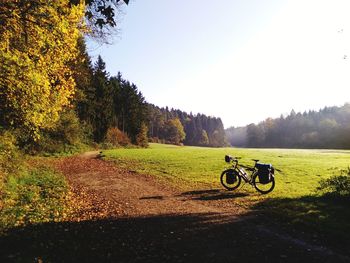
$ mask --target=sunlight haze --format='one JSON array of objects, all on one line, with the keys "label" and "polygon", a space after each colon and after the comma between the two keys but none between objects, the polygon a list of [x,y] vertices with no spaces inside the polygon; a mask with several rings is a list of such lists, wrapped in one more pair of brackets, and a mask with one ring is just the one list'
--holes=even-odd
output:
[{"label": "sunlight haze", "polygon": [[240,126],[261,121],[269,117],[278,117],[291,111],[319,110],[325,106],[342,105],[349,100],[350,74],[350,2],[337,0],[329,1],[296,0],[290,1],[260,1],[256,0],[242,1],[191,1],[181,4],[176,1],[147,1],[133,0],[125,10],[119,26],[121,30],[113,45],[104,45],[100,47],[90,41],[89,45],[90,53],[94,60],[99,53],[105,61],[109,72],[115,76],[119,70],[128,79],[136,84],[145,97],[147,101],[161,107],[169,106],[189,112],[221,117],[226,128],[232,126]]}]

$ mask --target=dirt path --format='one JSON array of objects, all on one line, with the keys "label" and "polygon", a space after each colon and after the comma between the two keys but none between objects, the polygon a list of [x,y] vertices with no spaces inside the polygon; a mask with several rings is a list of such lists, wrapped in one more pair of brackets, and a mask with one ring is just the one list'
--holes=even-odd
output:
[{"label": "dirt path", "polygon": [[[47,224],[14,232],[7,241],[8,255],[22,255],[23,258],[29,258],[44,262],[186,262],[297,262],[350,262],[349,258],[340,255],[318,244],[312,244],[266,226],[263,221],[259,214],[245,209],[236,202],[239,198],[244,198],[244,194],[237,194],[217,189],[195,189],[185,192],[172,188],[150,176],[124,170],[109,162],[101,160],[98,152],[90,152],[78,157],[64,158],[57,163],[57,167],[65,174],[76,196],[77,207],[80,207],[77,218],[72,222]],[[19,251],[12,246],[21,238],[24,249]],[[11,256],[6,258],[11,262]]]},{"label": "dirt path", "polygon": [[[72,158],[68,158],[58,164],[59,169],[65,174],[73,188],[81,188],[87,191],[95,197],[99,203],[109,204],[106,212],[108,217],[139,217],[154,216],[174,214],[178,215],[182,214],[201,213],[217,213],[226,214],[234,217],[246,211],[240,207],[235,207],[231,205],[229,210],[225,205],[217,206],[208,204],[211,198],[223,202],[228,192],[217,190],[209,190],[182,192],[161,183],[151,176],[139,174],[132,171],[127,171],[119,168],[112,163],[101,160],[98,152],[90,152],[78,157]],[[208,200],[204,201],[207,196]],[[196,201],[190,199],[197,199]]]}]

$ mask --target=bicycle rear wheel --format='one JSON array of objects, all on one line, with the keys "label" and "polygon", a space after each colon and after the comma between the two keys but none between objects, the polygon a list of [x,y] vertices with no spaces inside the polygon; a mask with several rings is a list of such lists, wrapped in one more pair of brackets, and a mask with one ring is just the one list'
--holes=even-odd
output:
[{"label": "bicycle rear wheel", "polygon": [[221,183],[226,189],[231,191],[234,190],[240,186],[241,182],[241,178],[239,174],[236,170],[232,169],[228,169],[228,170],[223,171],[220,178]]},{"label": "bicycle rear wheel", "polygon": [[266,194],[270,192],[274,189],[275,185],[275,181],[273,176],[271,174],[271,178],[269,182],[267,183],[263,182],[265,183],[260,182],[260,180],[258,175],[257,172],[254,176],[253,174],[253,184],[256,190],[261,193],[264,194]]}]

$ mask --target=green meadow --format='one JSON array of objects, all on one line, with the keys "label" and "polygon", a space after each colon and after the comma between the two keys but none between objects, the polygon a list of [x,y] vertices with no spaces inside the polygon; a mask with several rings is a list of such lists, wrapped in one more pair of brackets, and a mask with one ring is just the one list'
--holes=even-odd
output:
[{"label": "green meadow", "polygon": [[344,150],[318,150],[282,149],[262,149],[220,148],[184,147],[170,145],[152,144],[148,149],[119,149],[103,151],[107,159],[114,160],[117,164],[131,171],[149,174],[182,190],[224,189],[220,184],[220,173],[230,166],[223,161],[226,154],[237,157],[241,157],[240,162],[245,165],[254,165],[253,159],[258,159],[264,163],[271,163],[283,172],[275,172],[276,187],[272,192],[266,195],[258,194],[250,185],[246,184],[234,191],[246,193],[241,197],[232,199],[232,202],[247,204],[250,209],[264,213],[273,221],[305,230],[317,233],[321,231],[331,240],[335,242],[341,240],[350,244],[350,238],[346,235],[350,229],[350,222],[349,199],[331,198],[318,190],[320,180],[336,175],[340,175],[342,170],[346,170],[350,164],[350,151]]},{"label": "green meadow", "polygon": [[[120,149],[103,151],[107,158],[115,160],[118,164],[127,169],[141,173],[145,173],[153,175],[160,179],[165,179],[181,188],[192,188],[196,185],[201,185],[214,188],[221,187],[219,181],[221,172],[225,169],[229,167],[224,160],[225,153],[237,157],[241,157],[240,163],[250,166],[255,163],[250,159],[258,159],[264,163],[271,163],[283,172],[276,172],[276,186],[273,192],[267,196],[271,197],[294,198],[316,193],[319,180],[338,174],[350,165],[350,151],[338,150],[305,150],[283,149],[256,149],[222,148],[184,147],[169,145],[155,144],[151,144],[149,149]],[[241,190],[247,190],[248,186],[243,186]]]}]

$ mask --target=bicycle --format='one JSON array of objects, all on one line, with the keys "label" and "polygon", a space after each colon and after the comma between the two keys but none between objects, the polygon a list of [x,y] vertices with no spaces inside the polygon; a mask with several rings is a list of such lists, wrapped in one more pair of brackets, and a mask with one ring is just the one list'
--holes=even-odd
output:
[{"label": "bicycle", "polygon": [[[259,160],[255,159],[252,159],[255,163],[254,167],[251,167],[239,164],[238,161],[241,157],[233,157],[226,155],[224,160],[228,163],[232,163],[232,168],[223,171],[220,178],[222,184],[226,189],[231,191],[236,189],[240,186],[242,179],[246,183],[251,184],[259,193],[266,194],[270,192],[274,189],[275,185],[274,173],[275,169],[271,164],[267,164],[259,163]],[[246,170],[251,171],[249,175]]]}]

